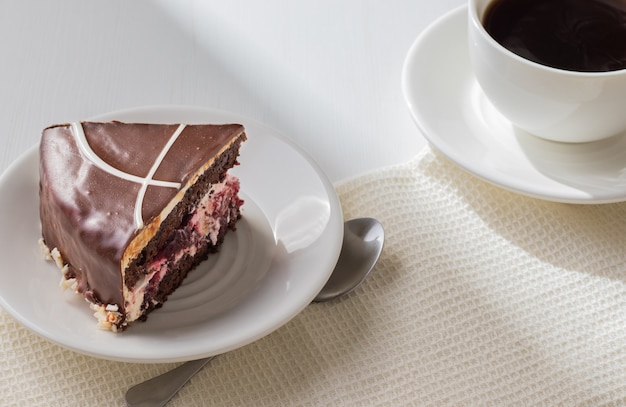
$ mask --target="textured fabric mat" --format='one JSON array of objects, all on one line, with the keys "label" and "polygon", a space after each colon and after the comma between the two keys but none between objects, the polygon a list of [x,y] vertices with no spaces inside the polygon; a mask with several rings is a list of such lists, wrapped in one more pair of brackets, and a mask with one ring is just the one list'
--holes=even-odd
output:
[{"label": "textured fabric mat", "polygon": [[[169,406],[214,406],[474,405],[593,406],[626,404],[626,204],[596,205],[572,205],[546,202],[510,193],[472,177],[429,149],[412,161],[366,174],[337,185],[346,219],[361,216],[378,217],[386,229],[386,245],[381,259],[370,278],[352,294],[334,302],[311,305],[281,329],[248,346],[216,358],[173,398]],[[124,391],[133,384],[173,368],[176,364],[132,364],[106,361],[84,356],[54,345],[23,328],[0,309],[0,398],[2,405],[35,406],[124,406]]]}]

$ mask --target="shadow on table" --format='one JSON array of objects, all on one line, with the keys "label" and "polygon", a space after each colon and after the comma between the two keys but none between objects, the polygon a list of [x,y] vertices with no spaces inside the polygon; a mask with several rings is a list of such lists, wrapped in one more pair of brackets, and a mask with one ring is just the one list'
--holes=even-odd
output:
[{"label": "shadow on table", "polygon": [[[487,226],[500,236],[540,260],[560,268],[593,274],[626,283],[626,250],[626,202],[606,204],[569,204],[546,201],[517,194],[504,190],[464,173],[459,177],[465,185],[459,185],[459,179],[455,180],[460,195]],[[608,143],[623,142],[617,139]],[[459,168],[449,170],[463,172]],[[439,160],[446,160],[441,155]]]}]

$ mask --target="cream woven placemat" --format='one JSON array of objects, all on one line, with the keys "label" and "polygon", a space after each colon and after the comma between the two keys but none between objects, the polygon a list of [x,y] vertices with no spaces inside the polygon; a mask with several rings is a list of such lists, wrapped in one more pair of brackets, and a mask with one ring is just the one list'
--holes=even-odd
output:
[{"label": "cream woven placemat", "polygon": [[[509,193],[470,176],[427,148],[419,157],[408,163],[379,170],[337,185],[346,217],[373,216],[383,220],[387,236],[384,254],[368,281],[351,295],[332,303],[314,304],[276,332],[248,346],[216,358],[171,401],[170,406],[214,406],[473,405],[626,405],[626,204],[596,205],[570,205],[546,202]],[[130,385],[170,369],[177,364],[128,364],[95,359],[65,350],[27,331],[0,310],[0,398],[2,405],[37,406],[124,406],[123,394]]]}]

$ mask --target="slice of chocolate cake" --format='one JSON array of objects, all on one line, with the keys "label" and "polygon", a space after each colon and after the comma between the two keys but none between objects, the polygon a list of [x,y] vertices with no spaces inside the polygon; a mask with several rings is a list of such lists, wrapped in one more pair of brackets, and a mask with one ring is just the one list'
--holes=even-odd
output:
[{"label": "slice of chocolate cake", "polygon": [[240,146],[246,138],[244,127],[238,124],[210,125],[107,123],[84,122],[48,127],[43,132],[40,147],[40,214],[42,229],[42,246],[63,272],[62,285],[82,294],[91,304],[101,328],[119,331],[135,320],[145,320],[149,312],[161,306],[168,296],[181,284],[187,273],[219,247],[228,229],[233,229],[240,216],[239,180],[226,172],[236,164]]}]

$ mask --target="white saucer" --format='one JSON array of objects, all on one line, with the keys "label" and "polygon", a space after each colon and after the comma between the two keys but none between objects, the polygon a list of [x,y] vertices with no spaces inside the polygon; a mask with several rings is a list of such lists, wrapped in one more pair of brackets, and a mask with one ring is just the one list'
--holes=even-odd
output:
[{"label": "white saucer", "polygon": [[440,152],[469,172],[496,185],[518,193],[552,201],[572,203],[606,203],[626,200],[626,134],[593,143],[577,144],[556,143],[535,137],[512,126],[487,100],[471,72],[468,50],[467,27],[467,8],[463,5],[438,19],[418,37],[408,52],[403,69],[402,78],[403,92],[414,120],[426,139]]},{"label": "white saucer", "polygon": [[79,296],[70,291],[63,292],[59,286],[61,274],[52,263],[44,261],[37,243],[40,236],[38,186],[38,149],[36,145],[14,162],[0,178],[0,257],[4,260],[0,269],[0,306],[26,327],[51,341],[78,352],[101,358],[130,362],[169,362],[189,360],[218,354],[246,345],[278,329],[308,305],[327,281],[337,261],[343,240],[343,225],[341,207],[333,186],[316,164],[303,152],[270,127],[236,114],[201,108],[166,106],[138,108],[106,114],[94,119],[162,123],[243,123],[249,139],[241,148],[240,165],[231,171],[241,179],[241,193],[244,200],[243,216],[237,225],[237,231],[227,235],[219,253],[212,255],[188,276],[181,287],[172,294],[162,308],[153,312],[146,322],[137,323],[118,334],[98,329],[88,304]]}]

